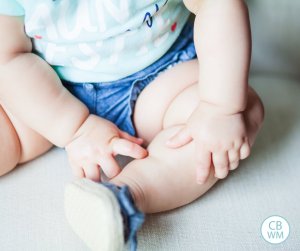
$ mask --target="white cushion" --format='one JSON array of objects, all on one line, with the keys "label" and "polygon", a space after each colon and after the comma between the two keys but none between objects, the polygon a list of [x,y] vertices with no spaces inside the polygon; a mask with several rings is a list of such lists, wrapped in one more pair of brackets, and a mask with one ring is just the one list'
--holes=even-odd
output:
[{"label": "white cushion", "polygon": [[[280,250],[298,250],[300,246],[300,212],[299,188],[300,174],[300,157],[299,153],[300,145],[300,81],[282,78],[267,76],[253,76],[251,82],[262,97],[266,108],[266,119],[265,124],[253,150],[253,155],[247,160],[225,180],[220,182],[204,196],[190,205],[166,213],[149,216],[139,235],[139,250],[179,251],[184,250],[196,251],[201,250],[272,250],[273,246],[262,239],[260,232],[260,227],[264,219],[274,214],[284,216],[290,224],[291,231],[290,236],[284,243],[280,244]],[[64,151],[60,149],[53,149],[52,151],[30,163],[21,166],[8,175],[0,178],[0,250],[11,251],[38,251],[43,250],[84,251],[88,250],[72,231],[68,225],[64,216],[63,202],[64,185],[72,179],[71,174]]]}]

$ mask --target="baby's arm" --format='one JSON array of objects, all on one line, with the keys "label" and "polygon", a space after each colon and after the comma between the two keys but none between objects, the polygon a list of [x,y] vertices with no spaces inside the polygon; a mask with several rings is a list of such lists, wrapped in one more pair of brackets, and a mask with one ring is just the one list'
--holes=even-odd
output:
[{"label": "baby's arm", "polygon": [[247,157],[250,153],[250,147],[248,142],[246,128],[244,120],[243,112],[246,108],[247,102],[248,77],[251,49],[250,27],[247,7],[243,0],[184,0],[186,5],[196,16],[194,30],[194,37],[195,45],[199,62],[199,105],[189,119],[185,128],[171,139],[168,143],[171,147],[179,147],[195,139],[197,164],[197,178],[199,183],[205,182],[209,174],[211,164],[213,164],[215,169],[215,176],[219,178],[223,178],[227,176],[229,169],[234,169],[239,165],[239,160]]},{"label": "baby's arm", "polygon": [[194,10],[196,14],[194,39],[200,66],[199,83],[199,90],[200,100],[208,104],[213,106],[213,109],[217,109],[224,114],[234,114],[245,110],[247,101],[246,99],[247,95],[248,75],[250,60],[251,46],[250,27],[248,13],[246,5],[243,0],[198,0],[198,5]]},{"label": "baby's arm", "polygon": [[1,103],[11,112],[25,123],[56,145],[62,147],[69,143],[75,133],[88,116],[89,112],[85,105],[70,94],[62,85],[58,77],[49,65],[40,58],[32,53],[32,45],[30,39],[24,34],[24,25],[22,19],[17,17],[12,17],[0,16],[0,39],[1,43],[0,50],[0,95]]},{"label": "baby's arm", "polygon": [[77,176],[89,178],[95,180],[99,180],[100,176],[99,165],[108,177],[113,177],[121,170],[113,157],[118,154],[126,155],[135,158],[142,158],[147,155],[147,151],[140,146],[142,141],[125,133],[120,130],[112,123],[104,119],[90,114],[86,106],[68,92],[63,86],[59,78],[53,70],[44,60],[32,53],[32,45],[30,39],[25,35],[24,28],[23,18],[0,16],[0,103],[28,126],[42,135],[54,144],[61,147],[66,147],[69,159],[74,172]]}]

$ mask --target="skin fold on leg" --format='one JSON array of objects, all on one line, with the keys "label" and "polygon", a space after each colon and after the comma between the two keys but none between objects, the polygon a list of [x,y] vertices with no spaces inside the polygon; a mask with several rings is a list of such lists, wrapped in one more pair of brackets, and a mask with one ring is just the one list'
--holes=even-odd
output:
[{"label": "skin fold on leg", "polygon": [[2,176],[9,172],[16,166],[19,161],[21,153],[20,145],[18,137],[16,132],[10,120],[1,105],[0,106],[0,176]]},{"label": "skin fold on leg", "polygon": [[19,139],[21,151],[21,155],[18,164],[21,164],[32,160],[43,154],[52,148],[53,144],[51,143],[41,135],[30,128],[23,123],[6,109],[4,108],[10,120],[14,127]]},{"label": "skin fold on leg", "polygon": [[[198,198],[207,191],[215,184],[217,180],[214,176],[214,172],[212,167],[208,180],[202,185],[197,184],[196,179],[196,169],[194,141],[180,148],[174,149],[166,147],[165,142],[183,126],[199,102],[196,89],[197,85],[184,79],[188,67],[189,69],[189,76],[195,76],[189,78],[194,80],[197,73],[197,61],[192,61],[187,63],[183,63],[167,71],[161,75],[150,85],[142,93],[136,105],[135,124],[139,137],[145,138],[147,142],[151,142],[148,146],[149,156],[141,160],[134,160],[128,164],[118,176],[110,181],[118,185],[128,185],[139,209],[146,213],[154,213],[173,209],[187,204]],[[248,105],[244,115],[248,132],[249,141],[252,145],[259,130],[263,120],[263,107],[261,102],[257,95],[253,90],[249,88],[248,95]],[[151,102],[154,100],[159,104],[162,110],[160,118],[154,117],[156,113],[150,111]],[[168,89],[171,89],[173,85],[176,87],[177,93],[172,92],[173,97],[168,96]],[[163,97],[162,92],[165,92],[167,98],[162,99],[158,102],[158,96]],[[142,121],[145,116],[145,111],[149,111],[146,121]],[[178,76],[174,79],[174,71]],[[158,91],[161,85],[161,92]]]},{"label": "skin fold on leg", "polygon": [[18,164],[26,162],[31,160],[39,156],[49,150],[52,146],[52,144],[40,135],[31,129],[26,126],[0,105],[0,176],[4,175],[14,169]]}]

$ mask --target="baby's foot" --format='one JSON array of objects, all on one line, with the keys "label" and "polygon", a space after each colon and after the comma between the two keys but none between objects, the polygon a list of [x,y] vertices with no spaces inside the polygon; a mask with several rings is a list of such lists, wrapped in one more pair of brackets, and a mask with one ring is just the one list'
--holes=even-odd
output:
[{"label": "baby's foot", "polygon": [[118,251],[123,250],[124,244],[128,239],[131,243],[131,250],[136,250],[136,232],[140,227],[144,220],[144,215],[135,208],[133,201],[127,187],[118,187],[109,183],[99,184],[86,179],[80,179],[73,182],[66,187],[65,196],[65,211],[67,219],[74,231],[87,245],[92,251]]}]

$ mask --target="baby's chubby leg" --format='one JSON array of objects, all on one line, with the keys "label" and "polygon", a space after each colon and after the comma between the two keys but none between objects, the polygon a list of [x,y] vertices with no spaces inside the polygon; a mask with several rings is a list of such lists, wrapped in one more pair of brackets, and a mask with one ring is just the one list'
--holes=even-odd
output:
[{"label": "baby's chubby leg", "polygon": [[[197,88],[197,84],[191,76],[197,75],[197,62],[193,61],[176,66],[159,77],[141,95],[142,100],[137,104],[135,118],[136,126],[139,136],[145,138],[147,142],[151,142],[148,147],[149,155],[147,158],[140,160],[134,160],[128,164],[118,176],[110,181],[116,184],[129,186],[138,207],[145,213],[153,213],[172,209],[186,204],[198,198],[214,185],[217,180],[212,167],[207,181],[202,185],[197,184],[196,179],[196,172],[195,149],[193,141],[180,148],[174,149],[166,147],[166,141],[179,130],[181,129],[198,104]],[[244,115],[250,144],[252,145],[263,121],[263,106],[257,94],[251,89],[248,90],[248,105]],[[163,116],[161,118],[153,117],[154,126],[151,125],[151,115],[155,116],[155,112],[151,114],[151,100],[159,103],[155,93],[165,98],[162,101]],[[171,92],[177,88],[178,92],[172,97],[167,98],[169,93],[167,92],[165,96],[158,92],[160,84],[162,91],[167,91],[169,86]],[[189,67],[189,77],[187,82],[183,77]],[[147,123],[143,123],[143,118],[148,109],[149,113],[147,116]],[[154,132],[152,128],[160,128],[162,129],[158,132]],[[178,87],[180,80],[182,84],[181,88]]]},{"label": "baby's chubby leg", "polygon": [[19,141],[17,134],[10,120],[7,115],[3,109],[0,104],[0,176],[1,176],[7,173],[13,169],[17,164],[20,158],[21,152]]},{"label": "baby's chubby leg", "polygon": [[128,185],[131,191],[138,208],[145,213],[152,213],[169,210],[189,203],[204,194],[217,181],[212,171],[206,183],[202,185],[197,184],[196,179],[196,164],[194,156],[194,144],[192,142],[178,149],[172,149],[165,146],[164,142],[178,131],[183,126],[173,126],[161,131],[152,141],[148,148],[149,155],[147,158],[130,162],[117,177],[110,182],[120,185]]},{"label": "baby's chubby leg", "polygon": [[14,169],[19,163],[23,163],[33,159],[42,154],[51,148],[52,144],[37,133],[31,129],[26,126],[6,110],[0,104],[0,176],[2,176]]}]

